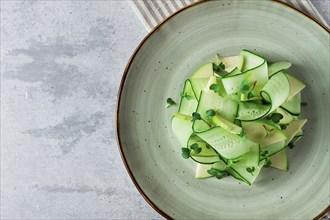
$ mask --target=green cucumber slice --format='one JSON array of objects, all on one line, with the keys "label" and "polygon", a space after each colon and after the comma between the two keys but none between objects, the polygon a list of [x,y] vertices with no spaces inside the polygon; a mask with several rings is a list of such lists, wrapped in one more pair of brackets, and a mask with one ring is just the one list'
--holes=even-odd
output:
[{"label": "green cucumber slice", "polygon": [[289,92],[290,85],[288,80],[286,76],[283,72],[278,72],[270,78],[270,79],[264,87],[260,93],[261,97],[265,100],[271,104],[271,108],[268,112],[272,112],[277,108],[284,103],[288,96]]},{"label": "green cucumber slice", "polygon": [[215,127],[211,129],[197,134],[198,136],[210,145],[222,156],[227,159],[234,159],[239,157],[243,155],[248,152],[249,152],[250,148],[251,147],[257,145],[257,144],[249,140],[244,141],[239,135],[236,135],[231,133],[220,127]]},{"label": "green cucumber slice", "polygon": [[272,77],[267,83],[260,93],[265,100],[271,104],[266,105],[250,102],[240,102],[239,107],[237,119],[244,121],[253,121],[264,117],[268,114],[273,111],[281,105],[286,99],[289,93],[289,82],[284,73],[279,72],[272,76]]},{"label": "green cucumber slice", "polygon": [[213,84],[215,84],[219,86],[219,90],[218,94],[221,96],[227,95],[226,94],[221,80],[222,79],[215,76],[211,76],[208,80],[208,81],[204,89],[205,92],[215,92],[209,88]]},{"label": "green cucumber slice", "polygon": [[227,166],[222,159],[221,161],[217,162],[212,165],[212,168],[222,171],[225,171],[227,167]]},{"label": "green cucumber slice", "polygon": [[206,92],[214,92],[214,91],[210,89],[211,85],[213,84],[217,84],[217,77],[215,76],[211,76],[208,80],[208,81],[203,91]]},{"label": "green cucumber slice", "polygon": [[240,86],[242,82],[242,81],[246,79],[249,83],[253,83],[256,82],[256,84],[254,90],[256,94],[258,94],[268,81],[268,75],[267,64],[265,60],[263,63],[262,63],[258,66],[252,69],[247,70],[247,71],[240,74],[235,75],[226,77],[222,79],[223,84],[225,90],[228,95],[232,94],[237,93],[240,91]]},{"label": "green cucumber slice", "polygon": [[263,146],[261,146],[261,151],[263,152],[267,151],[268,152],[265,156],[261,156],[260,159],[261,160],[265,159],[265,158],[273,155],[285,148],[286,146],[285,140],[283,140],[269,145]]},{"label": "green cucumber slice", "polygon": [[276,126],[264,121],[260,120],[256,121],[246,122],[242,122],[242,126],[244,129],[247,139],[248,139],[263,146],[271,145],[272,144],[281,141],[286,140],[287,138],[284,132],[277,127]]},{"label": "green cucumber slice", "polygon": [[[198,157],[209,157],[218,156],[217,152],[210,146],[206,145],[206,142],[197,136],[198,135],[193,134],[189,139],[187,142],[187,149],[188,147],[191,151],[190,155],[193,157],[197,156]],[[194,144],[198,144],[198,146],[202,149],[200,153],[195,153],[190,147]]]},{"label": "green cucumber slice", "polygon": [[182,93],[186,96],[184,97],[182,97],[180,101],[179,108],[178,112],[182,114],[189,115],[190,115],[196,110],[198,103],[195,93],[193,91],[190,80],[186,80],[184,86]]},{"label": "green cucumber slice", "polygon": [[287,137],[286,141],[285,142],[286,146],[289,142],[290,143],[294,136],[296,136],[297,133],[300,132],[301,129],[307,121],[307,119],[302,119],[300,120],[295,120],[290,123],[284,131],[283,129],[283,131]]},{"label": "green cucumber slice", "polygon": [[[260,149],[258,145],[254,145],[256,146],[251,147],[251,151],[242,157],[242,160],[232,165],[231,168],[233,170],[250,185],[253,183],[259,174],[264,164],[264,160],[259,162]],[[254,172],[252,173],[248,172],[246,168],[254,168]]]},{"label": "green cucumber slice", "polygon": [[305,88],[305,83],[304,85],[301,81],[294,77],[288,74],[286,74],[287,77],[289,81],[290,85],[290,89],[289,94],[287,100],[290,100],[292,98],[303,89]]},{"label": "green cucumber slice", "polygon": [[[234,122],[236,116],[238,105],[235,101],[232,100],[227,98],[223,98],[213,91],[209,90],[208,92],[204,90],[201,94],[200,99],[196,112],[200,114],[203,119],[208,122],[211,123],[211,121],[206,114],[206,110],[212,109],[220,116],[232,122]],[[193,124],[193,128],[194,132],[202,132],[209,129],[211,127],[202,120],[196,120]]]},{"label": "green cucumber slice", "polygon": [[213,164],[203,164],[197,163],[196,172],[195,177],[199,179],[208,178],[208,177],[212,177],[214,175],[210,175],[207,171],[212,168],[222,171],[225,171],[226,169],[226,164],[221,160],[217,162],[216,162]]},{"label": "green cucumber slice", "polygon": [[212,120],[213,123],[223,128],[231,133],[236,134],[241,134],[243,128],[233,123],[218,115],[214,115],[216,116],[213,116],[211,120]]},{"label": "green cucumber slice", "polygon": [[241,82],[245,79],[246,75],[246,73],[242,73],[231,76],[225,77],[222,80],[223,85],[227,95],[229,95],[234,94],[239,92]]},{"label": "green cucumber slice", "polygon": [[171,121],[172,129],[179,142],[181,146],[186,146],[189,139],[193,132],[192,127],[191,117],[189,116],[178,113],[174,113],[174,116],[173,116]]},{"label": "green cucumber slice", "polygon": [[191,156],[192,160],[193,160],[198,163],[203,164],[212,164],[220,161],[221,160],[219,156],[218,155],[216,156],[203,157],[201,156]]},{"label": "green cucumber slice", "polygon": [[226,170],[230,175],[236,179],[246,183],[249,185],[251,184],[239,174],[233,169],[231,168],[227,168]]},{"label": "green cucumber slice", "polygon": [[223,85],[222,80],[223,79],[219,77],[219,79],[217,76],[216,80],[217,84],[220,88],[218,94],[223,97],[227,96],[226,95],[226,92]]},{"label": "green cucumber slice", "polygon": [[195,178],[200,179],[209,178],[207,177],[212,177],[212,175],[211,175],[206,171],[210,169],[211,169],[213,165],[211,164],[203,164],[197,163],[195,175]]},{"label": "green cucumber slice", "polygon": [[242,69],[242,71],[246,71],[254,68],[259,66],[265,62],[264,58],[261,57],[247,50],[242,50],[240,54],[243,58],[244,62]]},{"label": "green cucumber slice", "polygon": [[190,79],[191,86],[193,90],[194,95],[195,93],[195,97],[198,101],[199,100],[200,94],[202,90],[204,90],[207,84],[209,79],[207,78],[196,78],[194,79]]},{"label": "green cucumber slice", "polygon": [[245,72],[246,76],[245,80],[251,85],[255,83],[256,83],[254,89],[253,89],[255,92],[257,96],[258,96],[263,87],[265,86],[268,81],[268,68],[267,63],[264,59],[264,62],[259,66],[253,69],[251,69]]},{"label": "green cucumber slice", "polygon": [[251,102],[240,102],[239,104],[237,117],[235,118],[244,121],[253,121],[263,117],[264,116],[268,113],[271,108],[271,105],[265,105],[257,103]]},{"label": "green cucumber slice", "polygon": [[251,147],[249,152],[241,157],[238,161],[239,162],[233,163],[231,167],[237,168],[238,167],[246,167],[257,166],[259,165],[260,157],[260,149],[259,145],[255,145]]},{"label": "green cucumber slice", "polygon": [[199,68],[191,77],[191,79],[198,78],[211,78],[209,77],[213,76],[213,63],[211,62],[209,63],[208,63]]},{"label": "green cucumber slice", "polygon": [[281,114],[283,117],[279,122],[279,124],[289,124],[292,120],[293,122],[293,118],[291,114],[282,108],[280,107],[274,110],[276,111],[273,112]]},{"label": "green cucumber slice", "polygon": [[284,149],[273,155],[269,158],[271,163],[270,167],[276,168],[281,170],[286,171],[288,166],[287,160],[287,156],[286,149]]},{"label": "green cucumber slice", "polygon": [[281,105],[281,107],[293,115],[297,116],[300,115],[301,111],[301,93],[299,92],[293,97]]},{"label": "green cucumber slice", "polygon": [[286,70],[290,68],[292,64],[288,62],[278,62],[274,63],[270,65],[269,66],[268,71],[268,75],[271,76],[281,71]]},{"label": "green cucumber slice", "polygon": [[233,56],[229,57],[222,57],[220,58],[220,62],[222,62],[225,66],[225,71],[228,72],[232,72],[236,67],[239,71],[241,70],[243,65],[243,61],[244,61],[242,56]]},{"label": "green cucumber slice", "polygon": [[223,77],[228,77],[240,74],[242,72],[237,68],[234,69],[226,75]]}]

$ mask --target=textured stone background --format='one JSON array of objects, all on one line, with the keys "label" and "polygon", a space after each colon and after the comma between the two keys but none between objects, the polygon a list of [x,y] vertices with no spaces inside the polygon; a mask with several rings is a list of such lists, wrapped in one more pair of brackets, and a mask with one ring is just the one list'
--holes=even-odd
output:
[{"label": "textured stone background", "polygon": [[[161,218],[144,200],[135,189],[124,168],[117,147],[115,136],[115,108],[117,91],[122,74],[129,57],[137,45],[147,33],[127,1],[120,0],[114,1],[1,1],[1,215],[1,219],[152,219]],[[329,0],[320,0],[317,5],[329,20]]]}]

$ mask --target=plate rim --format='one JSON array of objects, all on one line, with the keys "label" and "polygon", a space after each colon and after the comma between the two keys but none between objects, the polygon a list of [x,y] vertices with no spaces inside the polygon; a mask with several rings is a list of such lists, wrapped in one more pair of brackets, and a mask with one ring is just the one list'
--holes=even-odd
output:
[{"label": "plate rim", "polygon": [[[190,4],[178,10],[158,24],[145,36],[136,48],[128,61],[123,74],[120,84],[117,96],[117,100],[115,120],[116,126],[116,137],[118,148],[120,152],[121,157],[127,171],[134,185],[141,195],[150,206],[162,216],[167,219],[173,219],[169,215],[156,205],[145,193],[140,186],[138,182],[135,178],[129,166],[126,158],[124,154],[121,142],[120,133],[120,126],[119,122],[120,106],[121,101],[122,93],[127,76],[133,60],[146,41],[164,24],[171,19],[177,15],[185,10],[206,2],[212,1],[214,0],[200,0]],[[273,2],[280,4],[284,7],[288,7],[295,12],[304,16],[308,18],[313,22],[317,24],[324,30],[330,34],[330,28],[329,28],[315,18],[305,12],[298,9],[290,5],[279,0],[269,0]],[[319,214],[312,220],[317,220],[325,215],[330,209],[330,204]]]}]

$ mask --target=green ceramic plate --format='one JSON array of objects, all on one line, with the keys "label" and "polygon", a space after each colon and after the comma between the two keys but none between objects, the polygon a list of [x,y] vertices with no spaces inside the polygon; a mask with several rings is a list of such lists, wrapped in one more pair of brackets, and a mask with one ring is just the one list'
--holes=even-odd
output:
[{"label": "green ceramic plate", "polygon": [[[203,1],[202,2],[186,8],[168,19],[152,31],[139,46],[127,66],[120,89],[117,113],[117,125],[118,141],[124,162],[133,181],[146,200],[166,218],[207,219],[311,219],[321,214],[329,205],[329,58],[329,32],[307,16],[279,2],[265,0]],[[273,169],[264,169],[252,187],[241,183],[231,177],[219,180],[215,178],[200,180],[194,179],[195,165],[194,161],[181,159],[180,147],[171,130],[170,118],[177,107],[165,108],[166,98],[171,97],[177,101],[184,82],[201,64],[208,62],[217,51],[223,56],[236,55],[243,48],[253,51],[271,61],[281,61],[286,60],[293,63],[290,73],[303,80],[307,86],[303,93],[303,100],[308,102],[308,106],[303,109],[303,117],[308,117],[309,121],[305,127],[305,135],[294,150],[289,150],[289,169],[286,173]]]}]

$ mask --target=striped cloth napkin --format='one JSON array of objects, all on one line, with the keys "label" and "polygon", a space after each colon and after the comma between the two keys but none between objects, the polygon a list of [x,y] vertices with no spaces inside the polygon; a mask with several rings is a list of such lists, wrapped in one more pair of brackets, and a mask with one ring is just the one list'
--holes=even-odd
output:
[{"label": "striped cloth napkin", "polygon": [[[140,18],[147,30],[149,31],[164,19],[180,9],[194,2],[196,2],[199,0],[129,0],[134,9],[137,14]],[[305,12],[315,18],[328,27],[330,27],[325,20],[316,9],[313,4],[310,0],[280,0],[300,10]]]},{"label": "striped cloth napkin", "polygon": [[[148,31],[152,30],[156,25],[175,12],[184,7],[194,2],[196,2],[199,0],[129,0],[134,10],[137,14],[143,23],[145,27]],[[314,6],[310,0],[281,0],[281,1],[290,5],[310,15],[315,18],[326,26],[329,27],[329,26],[325,20],[317,10]],[[324,215],[320,220],[330,220],[330,212]]]}]

